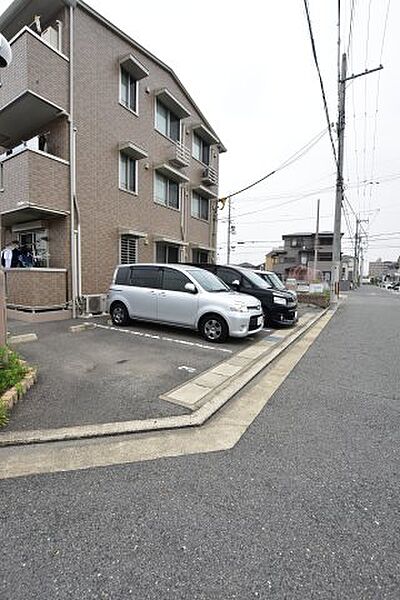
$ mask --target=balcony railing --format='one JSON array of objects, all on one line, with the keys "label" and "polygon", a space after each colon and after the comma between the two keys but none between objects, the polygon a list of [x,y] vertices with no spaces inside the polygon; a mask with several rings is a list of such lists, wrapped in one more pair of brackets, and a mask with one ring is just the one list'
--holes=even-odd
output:
[{"label": "balcony railing", "polygon": [[16,308],[34,311],[52,308],[61,308],[65,307],[68,301],[67,273],[66,269],[28,269],[18,269],[5,270],[6,282],[6,300],[8,308]]},{"label": "balcony railing", "polygon": [[68,86],[69,68],[68,59],[51,47],[26,26],[11,42],[13,60],[10,66],[2,71],[2,84],[0,90],[0,109],[27,90],[29,90],[64,109],[68,109]]},{"label": "balcony railing", "polygon": [[190,151],[184,144],[180,142],[176,142],[175,147],[174,156],[170,159],[170,163],[174,166],[180,168],[189,166],[191,156]]},{"label": "balcony railing", "polygon": [[32,204],[59,211],[69,211],[69,166],[68,162],[35,150],[27,149],[18,154],[7,157],[0,162],[0,213],[11,211],[19,208],[23,205],[28,205]]},{"label": "balcony railing", "polygon": [[11,64],[2,74],[2,84],[0,88],[0,143],[6,147],[11,147],[20,141],[29,139],[35,129],[39,129],[55,118],[63,111],[68,111],[69,69],[68,59],[46,43],[36,34],[26,27],[11,41],[13,60]]},{"label": "balcony railing", "polygon": [[203,171],[202,178],[202,182],[206,185],[218,185],[218,173],[216,169],[210,166],[209,166]]}]

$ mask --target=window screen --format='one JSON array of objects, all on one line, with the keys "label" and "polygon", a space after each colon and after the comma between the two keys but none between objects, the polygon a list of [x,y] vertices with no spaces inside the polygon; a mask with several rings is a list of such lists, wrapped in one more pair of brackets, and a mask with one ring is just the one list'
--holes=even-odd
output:
[{"label": "window screen", "polygon": [[138,238],[134,236],[130,235],[121,235],[120,242],[120,264],[127,264],[136,263],[138,259]]}]

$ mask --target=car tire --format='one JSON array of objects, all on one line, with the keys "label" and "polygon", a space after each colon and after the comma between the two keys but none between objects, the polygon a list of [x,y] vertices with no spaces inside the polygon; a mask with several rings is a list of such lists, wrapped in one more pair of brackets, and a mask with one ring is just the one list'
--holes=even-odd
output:
[{"label": "car tire", "polygon": [[225,341],[228,337],[229,333],[229,329],[227,324],[225,320],[220,316],[216,314],[210,314],[202,317],[199,324],[199,330],[203,338],[209,342],[214,343],[221,343]]},{"label": "car tire", "polygon": [[116,326],[123,326],[128,324],[130,320],[128,311],[125,305],[121,302],[116,302],[111,305],[110,312],[112,323]]}]

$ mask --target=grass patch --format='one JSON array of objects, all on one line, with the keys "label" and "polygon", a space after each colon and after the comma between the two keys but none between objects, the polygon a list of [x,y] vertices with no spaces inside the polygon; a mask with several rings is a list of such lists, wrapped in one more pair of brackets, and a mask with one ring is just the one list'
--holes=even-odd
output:
[{"label": "grass patch", "polygon": [[[6,391],[15,386],[18,392],[21,393],[23,389],[22,386],[21,381],[29,370],[28,365],[21,363],[21,359],[18,354],[5,347],[0,347],[0,396],[6,392]],[[4,401],[0,399],[0,428],[4,427],[9,422],[9,410]]]}]

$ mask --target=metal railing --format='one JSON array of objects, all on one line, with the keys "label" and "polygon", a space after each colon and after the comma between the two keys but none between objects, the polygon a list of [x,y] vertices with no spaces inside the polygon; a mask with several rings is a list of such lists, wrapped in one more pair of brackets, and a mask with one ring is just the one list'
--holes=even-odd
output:
[{"label": "metal railing", "polygon": [[178,164],[184,166],[188,166],[190,163],[191,154],[189,148],[187,148],[184,144],[180,142],[176,142],[175,147],[175,154],[174,161]]},{"label": "metal railing", "polygon": [[216,169],[213,167],[209,166],[203,171],[203,174],[202,178],[203,182],[209,185],[217,185],[218,183],[218,173]]}]

